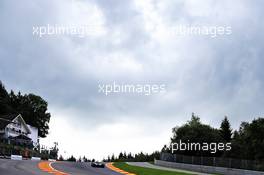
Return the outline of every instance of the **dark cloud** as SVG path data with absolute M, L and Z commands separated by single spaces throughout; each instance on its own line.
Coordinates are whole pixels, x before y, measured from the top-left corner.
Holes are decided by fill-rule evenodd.
M 263 62 L 263 44 L 262 1 L 246 2 L 237 1 L 216 3 L 208 0 L 208 5 L 213 4 L 211 9 L 206 3 L 190 1 L 154 1 L 150 3 L 138 1 L 128 3 L 123 1 L 73 1 L 73 4 L 69 1 L 28 1 L 27 5 L 22 2 L 5 0 L 0 2 L 0 19 L 1 23 L 0 44 L 0 77 L 9 89 L 19 90 L 39 94 L 47 100 L 54 111 L 72 110 L 71 115 L 64 117 L 85 129 L 88 123 L 94 127 L 106 123 L 119 121 L 121 117 L 125 119 L 130 118 L 142 120 L 142 123 L 147 123 L 149 119 L 157 121 L 166 120 L 171 122 L 170 127 L 179 122 L 186 121 L 191 112 L 196 112 L 207 122 L 217 126 L 225 114 L 229 116 L 233 125 L 237 127 L 242 120 L 249 120 L 263 114 L 263 73 L 262 68 Z M 51 24 L 85 24 L 86 20 L 90 24 L 95 21 L 102 25 L 105 33 L 101 35 L 81 38 L 73 36 L 51 36 L 40 38 L 32 35 L 32 26 Z M 98 84 L 113 82 L 126 83 L 161 83 L 167 85 L 167 93 L 160 95 L 147 96 L 116 94 L 108 96 L 98 93 Z M 184 37 L 168 36 L 167 30 L 175 26 L 183 24 L 200 24 L 207 25 L 230 25 L 232 29 L 232 35 L 213 38 L 206 36 L 188 36 Z M 155 27 L 164 28 L 165 33 L 154 31 Z

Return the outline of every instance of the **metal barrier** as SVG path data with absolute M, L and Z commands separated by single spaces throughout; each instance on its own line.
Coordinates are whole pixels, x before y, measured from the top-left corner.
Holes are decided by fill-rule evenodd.
M 160 160 L 171 162 L 181 163 L 197 165 L 211 166 L 218 167 L 234 168 L 239 169 L 243 169 L 259 171 L 264 171 L 264 161 L 246 160 L 229 158 L 213 157 L 205 157 L 189 156 L 176 154 L 166 153 L 161 153 Z
M 159 160 L 154 160 L 154 164 L 160 166 L 171 168 L 181 169 L 186 170 L 197 172 L 205 173 L 208 174 L 235 175 L 264 175 L 264 172 L 262 171 L 257 171 L 241 169 L 230 168 L 222 167 L 211 166 L 199 165 L 190 164 L 171 162 Z

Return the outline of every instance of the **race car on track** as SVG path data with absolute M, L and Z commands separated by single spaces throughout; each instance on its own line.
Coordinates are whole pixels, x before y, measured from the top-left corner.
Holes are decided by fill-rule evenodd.
M 91 165 L 93 167 L 104 168 L 105 166 L 105 164 L 101 162 L 92 162 Z

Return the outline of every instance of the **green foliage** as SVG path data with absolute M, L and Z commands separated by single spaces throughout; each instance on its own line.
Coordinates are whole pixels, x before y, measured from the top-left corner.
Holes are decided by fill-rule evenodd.
M 66 160 L 69 161 L 76 162 L 76 158 L 72 155 L 71 157 Z
M 161 151 L 163 153 L 171 153 L 170 147 L 169 147 L 166 145 L 164 145 Z M 173 130 L 174 130 L 174 129 L 173 128 Z
M 121 152 L 118 157 L 114 157 L 116 156 L 113 154 L 110 159 L 110 156 L 107 157 L 109 158 L 102 160 L 105 162 L 145 162 L 154 161 L 154 159 L 159 159 L 160 157 L 160 152 L 156 151 L 151 154 L 149 154 L 141 152 L 137 154 L 133 155 L 130 153 L 127 154 L 126 152 L 123 153 Z
M 222 138 L 223 138 L 225 142 L 230 142 L 231 140 L 232 135 L 232 131 L 231 126 L 228 119 L 226 118 L 228 117 L 225 117 L 221 124 L 220 129 L 220 133 Z
M 56 142 L 54 142 L 54 146 L 50 149 L 49 153 L 52 158 L 53 156 L 53 159 L 57 159 L 58 157 L 58 151 L 59 151 L 58 147 L 58 143 Z
M 180 127 L 173 128 L 173 136 L 171 139 L 171 143 L 179 143 L 180 139 L 182 143 L 201 143 L 199 144 L 206 143 L 218 143 L 223 141 L 220 135 L 220 131 L 208 125 L 204 124 L 202 124 L 199 117 L 192 114 L 192 116 L 191 120 L 187 122 L 187 123 Z M 213 154 L 209 151 L 195 150 L 187 150 L 183 151 L 179 151 L 176 153 L 187 155 L 201 156 L 199 155 L 208 156 L 215 155 L 220 153 Z
M 16 94 L 12 91 L 8 94 L 3 84 L 0 81 L 0 115 L 3 114 L 21 114 L 24 119 L 26 123 L 37 128 L 38 128 L 38 132 L 40 137 L 46 137 L 48 133 L 49 127 L 49 123 L 51 115 L 47 112 L 48 108 L 48 103 L 43 99 L 39 96 L 32 94 L 27 94 L 23 95 L 19 92 L 20 93 Z
M 264 158 L 264 129 L 264 118 L 257 118 L 259 119 L 254 119 L 251 123 L 243 122 L 241 123 L 239 131 L 235 131 L 232 140 L 232 151 L 230 154 L 230 156 L 237 158 L 249 159 L 254 160 L 263 160 Z
M 87 159 L 84 155 L 82 159 L 84 163 L 85 162 L 91 162 L 91 160 Z
M 59 161 L 64 161 L 64 159 L 62 155 L 59 156 Z
M 204 142 L 209 143 L 231 142 L 232 149 L 230 151 L 218 152 L 215 155 L 205 151 L 193 151 L 189 150 L 183 151 L 178 151 L 175 153 L 184 155 L 195 156 L 229 157 L 233 158 L 255 160 L 259 161 L 264 160 L 264 118 L 255 119 L 250 123 L 242 122 L 238 131 L 236 130 L 232 133 L 231 126 L 227 117 L 224 118 L 219 129 L 212 128 L 211 126 L 207 125 L 201 123 L 200 118 L 192 114 L 192 117 L 190 121 L 179 127 L 172 128 L 173 136 L 171 139 L 172 143 L 178 142 L 178 144 L 180 139 L 184 143 L 200 143 Z M 165 145 L 162 149 L 162 152 L 171 152 L 170 148 Z
M 1 81 L 0 82 L 0 114 L 6 114 L 10 112 L 11 111 L 13 111 L 12 107 L 10 105 L 10 100 L 9 95 Z

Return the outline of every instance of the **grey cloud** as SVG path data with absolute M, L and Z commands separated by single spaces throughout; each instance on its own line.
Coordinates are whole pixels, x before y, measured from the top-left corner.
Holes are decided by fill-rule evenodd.
M 22 6 L 22 2 L 16 2 L 16 7 L 7 1 L 1 1 L 0 19 L 3 23 L 0 36 L 0 59 L 1 63 L 0 75 L 3 81 L 10 88 L 28 92 L 38 93 L 48 100 L 50 104 L 62 109 L 72 108 L 77 113 L 70 119 L 81 125 L 86 125 L 87 121 L 94 125 L 117 120 L 121 116 L 125 118 L 137 118 L 146 121 L 150 118 L 158 121 L 164 118 L 173 122 L 182 121 L 193 112 L 197 112 L 208 122 L 217 125 L 224 115 L 229 115 L 233 124 L 237 126 L 239 121 L 262 115 L 263 96 L 261 90 L 263 86 L 262 56 L 263 52 L 263 25 L 261 21 L 262 11 L 261 0 L 249 3 L 235 1 L 241 6 L 237 12 L 235 3 L 226 1 L 222 4 L 218 3 L 213 7 L 216 13 L 201 17 L 189 13 L 188 6 L 183 1 L 165 2 L 157 2 L 153 5 L 156 13 L 161 16 L 164 23 L 168 27 L 178 25 L 183 21 L 187 24 L 194 22 L 226 24 L 233 26 L 233 35 L 214 39 L 208 37 L 198 36 L 181 39 L 174 37 L 162 42 L 153 38 L 149 32 L 145 30 L 143 12 L 132 2 L 128 3 L 121 1 L 89 1 L 100 9 L 106 22 L 107 34 L 99 37 L 76 38 L 72 37 L 59 37 L 37 38 L 32 35 L 32 26 L 59 22 L 58 12 L 62 15 L 67 13 L 67 9 L 63 10 L 63 0 L 58 3 L 49 1 L 45 2 L 37 1 L 28 6 Z M 133 83 L 166 83 L 168 92 L 163 96 L 156 95 L 148 97 L 143 96 L 121 95 L 104 96 L 98 93 L 98 83 L 112 82 L 112 81 Z M 125 59 L 121 57 L 128 57 L 142 66 L 142 70 L 133 72 L 125 69 L 117 69 L 111 64 L 105 67 L 101 63 L 105 59 L 111 63 L 115 59 L 121 63 Z M 120 58 L 106 58 L 115 54 L 121 54 Z M 231 5 L 229 9 L 223 10 L 227 5 Z M 113 41 L 119 39 L 118 44 Z M 246 11 L 244 7 L 250 7 Z

